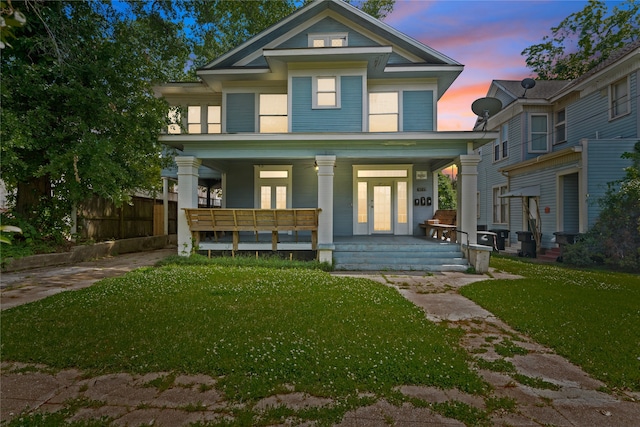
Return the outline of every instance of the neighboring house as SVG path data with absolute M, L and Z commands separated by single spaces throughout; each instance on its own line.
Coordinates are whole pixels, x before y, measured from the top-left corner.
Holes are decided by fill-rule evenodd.
M 317 249 L 321 261 L 332 262 L 335 240 L 340 237 L 385 235 L 400 236 L 425 236 L 419 225 L 432 216 L 437 208 L 437 172 L 450 164 L 458 164 L 460 198 L 457 228 L 469 232 L 468 242 L 476 243 L 476 166 L 480 158 L 473 150 L 496 138 L 494 132 L 437 132 L 437 102 L 463 70 L 461 64 L 377 20 L 341 0 L 319 0 L 308 5 L 234 49 L 197 70 L 198 82 L 162 84 L 155 92 L 177 108 L 169 114 L 181 125 L 170 126 L 160 141 L 177 149 L 179 207 L 178 230 L 178 251 L 186 256 L 193 246 L 183 208 L 197 208 L 197 187 L 212 179 L 220 182 L 223 209 L 273 209 L 320 208 Z M 201 243 L 199 248 L 216 249 L 215 242 Z
M 477 151 L 481 156 L 478 180 L 479 203 L 478 224 L 489 229 L 510 230 L 509 243 L 518 242 L 518 230 L 542 233 L 536 248 L 556 248 L 556 233 L 573 234 L 585 232 L 593 225 L 600 211 L 598 201 L 605 193 L 608 183 L 623 177 L 625 167 L 630 166 L 631 162 L 620 157 L 625 152 L 632 152 L 637 141 L 640 124 L 640 112 L 638 108 L 638 86 L 640 62 L 640 41 L 628 45 L 583 76 L 572 81 L 537 81 L 533 88 L 526 90 L 519 81 L 494 80 L 486 96 L 500 99 L 503 109 L 488 120 L 487 129 L 499 132 L 499 137 L 491 144 L 487 144 Z M 486 124 L 478 122 L 475 129 L 480 129 Z

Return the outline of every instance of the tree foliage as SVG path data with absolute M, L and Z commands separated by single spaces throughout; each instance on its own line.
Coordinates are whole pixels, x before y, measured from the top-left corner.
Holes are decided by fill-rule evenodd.
M 545 80 L 562 79 L 575 79 L 608 58 L 611 53 L 621 48 L 625 45 L 640 38 L 640 4 L 635 0 L 628 0 L 614 7 L 609 12 L 606 2 L 598 0 L 590 0 L 584 9 L 568 16 L 558 26 L 551 28 L 551 34 L 544 37 L 541 43 L 527 47 L 521 54 L 526 57 L 526 65 L 537 74 L 539 79 Z
M 454 186 L 455 182 L 450 178 L 444 174 L 440 172 L 438 175 L 438 205 L 439 209 L 457 209 L 457 195 L 456 190 Z
M 178 26 L 150 13 L 132 18 L 121 15 L 107 3 L 67 1 L 13 1 L 27 15 L 27 24 L 16 35 L 13 49 L 4 49 L 1 66 L 3 83 L 1 97 L 3 107 L 1 128 L 2 148 L 2 165 L 1 176 L 9 188 L 17 189 L 16 212 L 40 224 L 42 229 L 58 229 L 72 205 L 97 195 L 119 203 L 128 200 L 133 191 L 152 189 L 159 184 L 159 172 L 166 162 L 160 157 L 159 132 L 166 120 L 167 104 L 153 96 L 152 85 L 180 74 L 187 51 L 178 33 Z
M 564 256 L 564 262 L 578 265 L 605 264 L 636 271 L 640 271 L 640 142 L 636 142 L 633 153 L 624 153 L 623 157 L 632 160 L 632 165 L 628 167 L 624 178 L 609 184 L 606 194 L 599 202 L 602 210 L 593 227 L 581 239 L 578 243 L 567 247 Z

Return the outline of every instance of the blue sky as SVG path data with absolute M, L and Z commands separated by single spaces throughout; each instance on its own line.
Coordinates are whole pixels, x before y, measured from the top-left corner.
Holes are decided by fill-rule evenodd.
M 571 14 L 583 9 L 588 1 L 576 0 L 480 0 L 476 1 L 460 0 L 396 0 L 394 11 L 383 21 L 398 30 L 457 61 L 465 66 L 464 70 L 438 104 L 438 130 L 471 130 L 475 122 L 475 116 L 471 111 L 471 105 L 474 100 L 485 96 L 492 79 L 520 80 L 534 76 L 526 66 L 521 52 L 530 45 L 540 43 L 545 35 L 551 35 L 551 29 Z M 621 1 L 607 1 L 608 10 L 612 9 Z

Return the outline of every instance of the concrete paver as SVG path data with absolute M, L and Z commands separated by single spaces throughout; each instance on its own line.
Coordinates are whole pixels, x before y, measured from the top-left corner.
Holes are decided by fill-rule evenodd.
M 508 373 L 479 369 L 478 373 L 493 387 L 492 397 L 512 399 L 516 404 L 514 411 L 499 411 L 491 414 L 492 425 L 531 426 L 547 425 L 562 426 L 637 426 L 640 415 L 640 393 L 612 394 L 602 392 L 604 384 L 590 377 L 579 368 L 545 347 L 516 332 L 493 315 L 457 293 L 457 288 L 479 280 L 487 280 L 493 277 L 512 277 L 493 272 L 491 276 L 459 273 L 366 273 L 335 272 L 334 275 L 355 275 L 368 278 L 395 288 L 405 297 L 423 309 L 428 319 L 465 330 L 461 344 L 475 358 L 493 361 L 501 358 L 491 346 L 507 339 L 528 350 L 528 354 L 506 358 L 520 374 L 541 379 L 558 386 L 557 390 L 532 388 L 519 383 Z M 84 404 L 68 421 L 96 419 L 104 416 L 113 419 L 113 425 L 137 425 L 176 426 L 232 419 L 234 411 L 243 405 L 227 403 L 215 386 L 218 379 L 205 375 L 179 375 L 168 390 L 160 390 L 150 385 L 151 381 L 168 373 L 133 375 L 124 373 L 88 377 L 82 372 L 72 369 L 53 372 L 44 366 L 4 362 L 1 367 L 0 421 L 6 422 L 24 411 L 57 411 L 68 405 L 71 399 L 80 399 Z M 2 310 L 33 301 L 54 293 L 89 286 L 101 278 L 119 275 L 145 265 L 150 265 L 176 251 L 171 249 L 120 256 L 66 267 L 42 269 L 3 275 L 0 286 Z M 461 422 L 406 403 L 399 406 L 380 400 L 375 403 L 347 413 L 338 426 L 464 426 Z M 410 385 L 399 387 L 399 393 L 435 404 L 454 400 L 484 410 L 484 399 L 457 391 Z M 260 411 L 278 404 L 294 409 L 320 407 L 332 404 L 329 399 L 291 392 L 271 396 L 260 401 L 254 407 Z

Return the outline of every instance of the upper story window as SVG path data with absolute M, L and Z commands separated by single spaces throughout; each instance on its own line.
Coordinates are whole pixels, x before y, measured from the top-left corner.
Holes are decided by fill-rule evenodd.
M 180 127 L 181 120 L 181 116 L 180 111 L 178 107 L 171 107 L 168 113 L 169 124 L 168 129 L 168 134 L 181 134 L 181 125 Z
M 558 144 L 567 141 L 566 128 L 566 113 L 565 108 L 555 113 L 555 133 L 554 144 Z
M 398 132 L 398 127 L 399 111 L 398 92 L 374 92 L 369 94 L 369 132 Z
M 338 81 L 336 76 L 320 76 L 314 78 L 313 82 L 314 84 L 314 100 L 313 104 L 314 108 L 339 108 L 339 104 Z
M 609 89 L 610 109 L 610 119 L 614 119 L 621 116 L 628 114 L 630 111 L 629 82 L 628 76 L 612 84 Z
M 504 123 L 500 128 L 500 135 L 498 139 L 494 143 L 494 162 L 501 160 L 504 158 L 508 157 L 508 123 Z
M 200 106 L 188 106 L 187 117 L 188 125 L 187 130 L 188 128 L 188 133 L 193 134 L 197 134 L 202 133 L 201 108 Z
M 309 34 L 308 39 L 308 46 L 316 48 L 321 47 L 345 47 L 348 45 L 347 38 L 347 33 L 333 33 L 329 34 Z
M 288 131 L 287 104 L 287 94 L 260 94 L 259 101 L 260 105 L 259 106 L 259 128 L 261 133 L 285 133 Z
M 549 150 L 548 145 L 549 136 L 548 122 L 548 118 L 547 114 L 532 114 L 530 117 L 530 123 L 529 152 L 535 153 L 536 152 L 546 152 Z
M 221 133 L 221 106 L 208 106 L 207 111 L 207 132 L 211 134 Z

